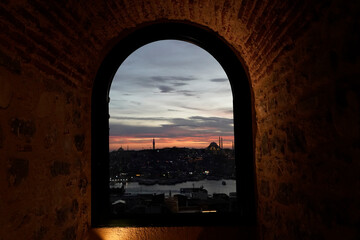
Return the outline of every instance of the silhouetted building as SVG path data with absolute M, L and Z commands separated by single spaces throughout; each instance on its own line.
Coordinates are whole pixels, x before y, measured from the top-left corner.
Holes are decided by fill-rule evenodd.
M 182 188 L 180 189 L 180 193 L 185 195 L 187 197 L 193 199 L 197 199 L 206 200 L 208 196 L 208 191 L 202 187 L 198 188 Z
M 207 148 L 208 150 L 217 151 L 215 150 L 220 150 L 220 148 L 218 144 L 214 142 L 211 142 L 209 146 Z

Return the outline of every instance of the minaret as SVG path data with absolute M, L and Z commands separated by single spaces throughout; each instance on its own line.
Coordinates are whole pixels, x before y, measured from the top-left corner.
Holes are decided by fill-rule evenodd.
M 155 139 L 153 137 L 153 150 L 155 150 Z
M 221 137 L 219 135 L 219 148 L 221 148 Z

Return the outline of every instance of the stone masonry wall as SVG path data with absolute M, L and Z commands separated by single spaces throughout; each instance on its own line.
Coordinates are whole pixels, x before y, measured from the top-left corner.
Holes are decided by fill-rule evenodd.
M 279 61 L 274 62 L 268 75 L 254 85 L 258 130 L 256 141 L 256 158 L 259 200 L 258 214 L 261 227 L 261 238 L 268 239 L 356 239 L 360 237 L 360 233 L 355 226 L 359 226 L 360 209 L 358 204 L 360 199 L 359 190 L 360 179 L 358 175 L 360 154 L 360 111 L 359 56 L 360 49 L 357 43 L 360 38 L 357 30 L 360 22 L 354 18 L 359 7 L 352 3 L 334 2 L 328 10 L 319 14 L 311 29 L 297 40 L 291 50 L 284 54 Z
M 216 32 L 236 51 L 247 69 L 253 92 L 256 179 L 257 185 L 258 223 L 257 235 L 261 239 L 359 239 L 359 211 L 360 108 L 359 61 L 359 4 L 354 1 L 305 1 L 169 0 L 75 1 L 5 0 L 0 3 L 0 240 L 15 239 L 188 239 L 249 238 L 248 229 L 220 228 L 188 228 L 90 229 L 91 189 L 91 131 L 91 93 L 92 83 L 103 58 L 115 43 L 126 35 L 127 31 L 152 22 L 181 21 L 200 25 Z

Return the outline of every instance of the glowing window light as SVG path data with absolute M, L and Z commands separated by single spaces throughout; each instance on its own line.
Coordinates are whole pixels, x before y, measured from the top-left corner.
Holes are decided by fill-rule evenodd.
M 203 210 L 202 213 L 215 213 L 218 211 L 214 210 Z

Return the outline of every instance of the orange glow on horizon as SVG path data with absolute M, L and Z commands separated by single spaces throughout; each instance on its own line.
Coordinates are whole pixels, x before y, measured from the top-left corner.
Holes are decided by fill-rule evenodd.
M 183 147 L 200 149 L 208 147 L 211 142 L 216 142 L 219 146 L 219 136 L 212 136 L 210 137 L 206 136 L 201 137 L 194 137 L 172 138 L 156 138 L 155 136 L 156 149 L 169 148 L 176 147 L 181 148 Z M 116 150 L 121 147 L 125 150 L 144 150 L 153 148 L 153 138 L 139 138 L 120 136 L 109 136 L 109 147 L 110 151 Z M 223 147 L 226 148 L 231 149 L 233 144 L 234 136 L 222 136 L 223 142 Z

